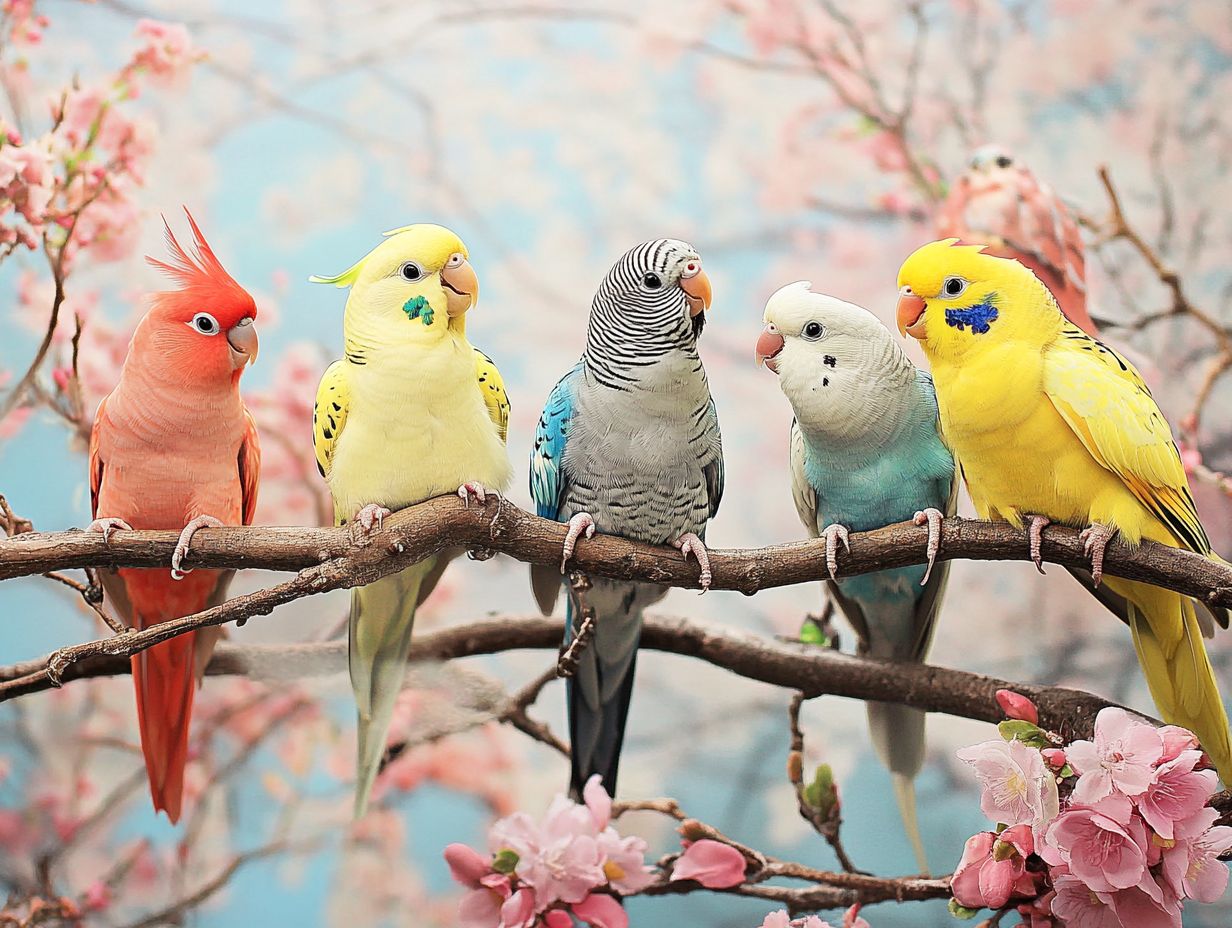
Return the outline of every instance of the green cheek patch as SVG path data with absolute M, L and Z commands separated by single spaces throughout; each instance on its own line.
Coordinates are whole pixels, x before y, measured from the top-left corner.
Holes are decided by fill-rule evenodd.
M 420 295 L 406 301 L 402 308 L 409 320 L 421 319 L 425 326 L 430 326 L 433 320 L 434 312 L 428 301 L 424 296 Z

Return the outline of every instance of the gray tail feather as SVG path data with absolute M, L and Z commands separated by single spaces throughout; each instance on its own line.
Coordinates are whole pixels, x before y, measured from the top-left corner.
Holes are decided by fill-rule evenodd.
M 919 830 L 913 781 L 923 764 L 925 753 L 925 734 L 926 714 L 918 709 L 889 703 L 868 702 L 867 711 L 871 739 L 880 760 L 891 772 L 897 802 L 906 833 L 913 847 L 921 873 L 928 873 L 927 859 Z
M 639 610 L 619 615 L 596 616 L 596 636 L 580 657 L 576 674 L 567 680 L 567 696 L 571 750 L 571 770 L 570 793 L 580 799 L 585 782 L 594 774 L 599 774 L 609 795 L 615 794 L 620 755 L 634 682 L 637 648 L 643 616 Z M 569 600 L 567 608 L 566 642 L 572 637 L 573 604 Z
M 388 730 L 397 698 L 405 678 L 415 612 L 422 572 L 413 567 L 352 591 L 352 604 L 349 631 L 349 668 L 357 709 L 358 753 L 354 816 L 361 817 L 366 810 L 371 791 L 385 753 Z

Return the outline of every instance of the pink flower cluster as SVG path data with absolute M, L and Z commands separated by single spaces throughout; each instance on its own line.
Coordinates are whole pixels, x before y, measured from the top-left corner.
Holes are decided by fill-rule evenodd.
M 1021 695 L 1001 691 L 997 701 L 1014 720 L 1001 724 L 1003 740 L 985 742 L 958 752 L 958 757 L 973 768 L 982 786 L 981 808 L 999 828 L 970 837 L 952 881 L 955 903 L 968 909 L 1016 907 L 1026 928 L 1179 928 L 1184 901 L 1215 902 L 1223 893 L 1229 880 L 1228 868 L 1217 858 L 1232 848 L 1232 827 L 1214 825 L 1219 815 L 1206 804 L 1217 789 L 1217 779 L 1191 732 L 1174 726 L 1155 727 L 1121 709 L 1109 706 L 1097 715 L 1093 740 L 1078 740 L 1062 750 L 1059 739 L 1039 729 L 1036 708 Z
M 489 835 L 490 854 L 486 856 L 463 844 L 450 844 L 443 852 L 454 880 L 468 888 L 459 907 L 459 928 L 572 928 L 574 917 L 596 928 L 628 928 L 628 918 L 617 897 L 639 892 L 654 880 L 651 869 L 645 865 L 646 844 L 641 838 L 620 836 L 611 825 L 611 800 L 596 775 L 585 786 L 582 805 L 558 795 L 540 822 L 521 811 L 496 822 Z
M 822 920 L 819 916 L 811 915 L 792 920 L 787 910 L 778 910 L 767 915 L 759 928 L 834 928 L 829 922 Z M 860 905 L 853 905 L 845 912 L 840 928 L 870 928 L 869 923 L 858 914 Z

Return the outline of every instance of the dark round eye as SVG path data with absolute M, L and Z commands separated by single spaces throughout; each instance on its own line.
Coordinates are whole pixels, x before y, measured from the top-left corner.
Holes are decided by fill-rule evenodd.
M 643 276 L 642 283 L 647 289 L 656 290 L 662 288 L 662 280 L 659 275 L 653 272 L 649 272 Z
M 1003 168 L 1009 168 L 1013 163 L 1012 159 L 1006 155 L 1001 155 L 996 158 L 996 166 Z
M 409 261 L 400 266 L 399 273 L 404 280 L 413 282 L 419 280 L 424 276 L 422 268 L 415 263 Z
M 946 296 L 955 297 L 961 294 L 966 288 L 968 284 L 965 280 L 960 277 L 950 277 L 945 279 L 943 286 L 943 290 Z
M 205 335 L 216 335 L 220 331 L 220 327 L 216 319 L 211 314 L 204 312 L 198 312 L 188 324 L 198 332 Z
M 802 332 L 803 337 L 809 340 L 818 340 L 824 333 L 825 329 L 821 323 L 814 321 L 810 321 L 803 327 Z

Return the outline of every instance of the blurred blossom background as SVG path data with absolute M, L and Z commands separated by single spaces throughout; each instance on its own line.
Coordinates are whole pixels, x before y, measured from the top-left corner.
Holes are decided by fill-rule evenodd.
M 864 305 L 892 325 L 898 263 L 935 233 L 940 208 L 980 144 L 998 142 L 1086 220 L 1088 308 L 1108 337 L 1142 357 L 1184 447 L 1216 549 L 1232 556 L 1232 518 L 1211 473 L 1232 467 L 1228 385 L 1212 376 L 1226 347 L 1188 315 L 1166 316 L 1173 295 L 1131 243 L 1107 235 L 1108 198 L 1096 169 L 1107 164 L 1128 220 L 1182 280 L 1187 299 L 1214 320 L 1229 316 L 1232 10 L 1226 2 L 899 0 L 728 0 L 541 2 L 107 0 L 0 2 L 0 115 L 13 143 L 54 136 L 52 163 L 10 166 L 0 146 L 0 183 L 19 170 L 59 172 L 74 158 L 80 177 L 63 202 L 96 198 L 64 263 L 66 300 L 29 403 L 0 419 L 0 493 L 41 531 L 90 522 L 83 438 L 98 400 L 114 385 L 144 293 L 164 283 L 141 257 L 163 253 L 161 213 L 179 231 L 188 206 L 228 270 L 258 298 L 262 359 L 243 381 L 265 447 L 258 524 L 329 524 L 330 502 L 313 463 L 309 423 L 317 379 L 339 350 L 344 292 L 307 283 L 309 273 L 336 274 L 374 246 L 382 231 L 422 220 L 451 225 L 467 243 L 483 288 L 467 334 L 500 364 L 513 405 L 508 444 L 518 475 L 511 499 L 529 507 L 525 460 L 546 394 L 582 351 L 591 294 L 613 260 L 646 238 L 681 237 L 699 248 L 716 293 L 702 348 L 724 433 L 728 493 L 706 540 L 715 547 L 767 545 L 801 538 L 786 470 L 789 408 L 774 378 L 752 363 L 765 298 L 792 280 Z M 349 824 L 355 726 L 346 675 L 295 679 L 295 667 L 270 667 L 265 679 L 208 678 L 198 698 L 185 819 L 177 830 L 151 813 L 138 747 L 130 679 L 86 681 L 0 705 L 0 893 L 70 896 L 96 924 L 294 925 L 454 925 L 458 894 L 440 854 L 452 840 L 481 846 L 492 818 L 520 808 L 538 814 L 567 783 L 567 763 L 551 750 L 491 721 L 494 705 L 555 662 L 555 654 L 518 652 L 418 670 L 394 726 L 410 745 L 382 778 L 376 811 Z M 785 772 L 788 694 L 679 657 L 643 654 L 619 787 L 624 798 L 676 796 L 691 815 L 762 851 L 828 869 L 837 861 L 799 814 Z M 1040 578 L 1029 563 L 956 563 L 931 660 L 940 665 L 1087 690 L 1150 711 L 1128 633 L 1057 568 Z M 870 752 L 863 705 L 827 696 L 805 705 L 806 762 L 833 764 L 844 804 L 844 841 L 857 866 L 888 876 L 914 872 L 886 774 Z M 0 218 L 0 292 L 8 294 L 0 353 L 0 396 L 21 379 L 47 330 L 55 286 L 31 202 Z M 953 750 L 990 734 L 979 724 L 934 716 L 919 798 L 933 872 L 952 870 L 967 836 L 984 827 L 973 778 L 960 770 Z M 13 664 L 106 631 L 73 590 L 32 577 L 0 586 L 0 657 Z M 535 614 L 525 566 L 505 559 L 456 563 L 417 620 L 417 633 L 491 617 Z M 819 585 L 757 594 L 672 592 L 656 611 L 766 636 L 796 634 L 804 614 L 822 608 Z M 634 926 L 749 926 L 769 909 L 757 900 L 694 894 L 629 901 Z M 349 599 L 341 592 L 298 602 L 229 632 L 237 643 L 315 641 L 338 633 Z M 943 903 L 868 908 L 876 928 L 949 924 Z M 652 859 L 679 846 L 664 819 L 630 815 L 620 826 L 649 840 Z M 550 683 L 531 714 L 564 733 L 563 685 Z M 1228 925 L 1232 903 L 1188 910 L 1186 926 Z M 1232 691 L 1226 635 L 1210 647 L 1225 692 Z M 273 574 L 240 573 L 232 593 L 270 585 Z M 81 319 L 78 383 L 70 378 L 75 319 Z

